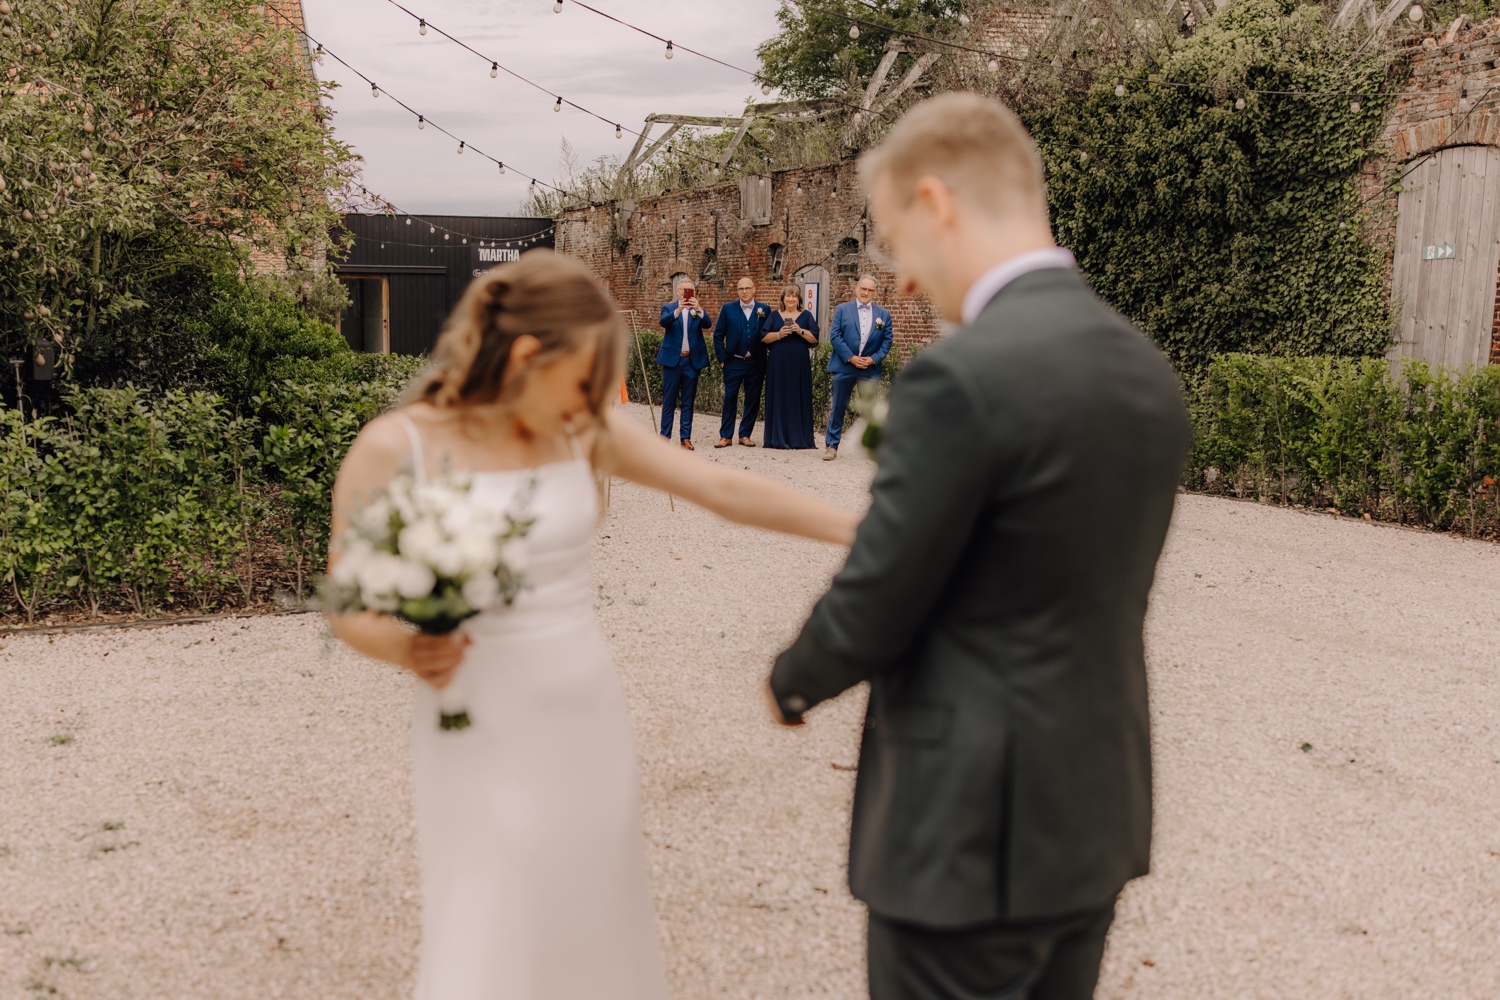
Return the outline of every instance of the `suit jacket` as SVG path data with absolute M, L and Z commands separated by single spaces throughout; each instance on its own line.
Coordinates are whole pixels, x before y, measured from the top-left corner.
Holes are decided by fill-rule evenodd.
M 690 355 L 687 360 L 694 370 L 700 371 L 708 366 L 709 361 L 704 332 L 712 325 L 708 310 L 701 302 L 697 303 L 701 316 L 694 318 L 685 310 L 683 314 L 673 316 L 678 304 L 675 300 L 662 306 L 660 324 L 664 332 L 663 341 L 657 356 L 657 362 L 664 367 L 677 367 L 681 362 L 681 337 L 685 317 L 687 324 Z
M 860 350 L 860 329 L 857 300 L 838 304 L 831 319 L 829 338 L 832 350 L 827 367 L 828 371 L 837 374 L 854 374 L 866 377 L 874 377 L 880 374 L 883 361 L 892 343 L 891 317 L 889 311 L 872 302 L 872 328 L 864 349 Z M 859 369 L 850 362 L 850 357 L 861 355 L 874 359 L 875 364 L 866 369 Z
M 1142 623 L 1190 437 L 1178 379 L 1155 346 L 1096 297 L 1074 269 L 1049 269 L 1025 274 L 1000 290 L 972 326 L 931 346 L 906 367 L 893 388 L 871 506 L 844 567 L 772 674 L 772 688 L 789 718 L 865 679 L 871 686 L 852 816 L 850 887 L 881 916 L 940 928 L 1056 916 L 1102 906 L 1130 879 L 1147 873 L 1151 827 L 1151 763 Z
M 757 300 L 753 301 L 751 316 L 747 322 L 740 301 L 736 299 L 725 304 L 719 311 L 713 332 L 714 352 L 721 366 L 730 358 L 749 353 L 754 361 L 758 356 L 763 361 L 764 351 L 760 341 L 761 326 L 764 318 L 772 312 L 771 307 Z

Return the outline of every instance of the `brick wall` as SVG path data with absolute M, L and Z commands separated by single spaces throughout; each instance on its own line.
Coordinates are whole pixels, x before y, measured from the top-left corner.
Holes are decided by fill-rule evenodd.
M 739 181 L 673 192 L 634 203 L 607 203 L 567 212 L 558 220 L 557 249 L 582 259 L 601 277 L 623 308 L 636 310 L 642 328 L 655 328 L 661 305 L 674 297 L 670 280 L 681 272 L 697 280 L 699 297 L 713 310 L 734 299 L 737 280 L 746 273 L 757 282 L 757 298 L 774 303 L 782 285 L 807 267 L 823 267 L 828 273 L 828 315 L 835 303 L 850 299 L 859 273 L 872 273 L 880 284 L 876 300 L 891 311 L 893 332 L 898 346 L 929 342 L 938 333 L 937 317 L 925 298 L 896 295 L 894 273 L 871 256 L 867 243 L 874 239 L 874 225 L 865 218 L 865 199 L 856 182 L 853 160 L 780 172 L 771 176 L 770 224 L 754 225 L 742 219 Z M 711 253 L 717 264 L 717 280 L 703 278 Z M 783 256 L 780 281 L 773 276 L 773 250 Z M 840 263 L 853 272 L 841 277 Z

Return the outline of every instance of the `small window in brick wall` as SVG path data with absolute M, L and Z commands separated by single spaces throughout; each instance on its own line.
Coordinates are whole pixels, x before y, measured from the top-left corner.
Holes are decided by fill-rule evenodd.
M 853 238 L 844 238 L 839 244 L 837 260 L 837 275 L 842 278 L 857 278 L 860 271 L 860 244 L 858 240 Z
M 703 283 L 722 283 L 716 249 L 706 248 L 703 253 L 703 262 L 700 271 L 699 281 Z
M 768 257 L 769 271 L 772 280 L 778 282 L 784 280 L 785 266 L 785 246 L 778 243 L 772 243 L 769 248 Z
M 644 255 L 637 254 L 632 257 L 633 273 L 632 283 L 641 284 L 645 282 L 645 272 L 646 268 Z

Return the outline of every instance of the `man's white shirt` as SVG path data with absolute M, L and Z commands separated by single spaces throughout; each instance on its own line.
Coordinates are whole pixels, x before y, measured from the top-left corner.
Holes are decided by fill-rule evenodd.
M 860 329 L 860 342 L 859 351 L 863 352 L 868 342 L 873 323 L 873 303 L 865 304 L 856 303 Z
M 963 300 L 962 307 L 962 320 L 965 325 L 972 324 L 985 307 L 1005 286 L 1025 274 L 1038 270 L 1058 268 L 1075 268 L 1076 262 L 1070 251 L 1059 246 L 1025 252 L 996 265 L 979 277 L 970 287 Z

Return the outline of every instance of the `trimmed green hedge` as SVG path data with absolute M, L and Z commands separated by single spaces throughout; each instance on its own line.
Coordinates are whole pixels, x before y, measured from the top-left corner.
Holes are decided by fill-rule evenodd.
M 641 363 L 637 350 L 644 351 L 646 376 L 650 379 L 650 402 L 659 409 L 662 393 L 662 370 L 655 360 L 662 338 L 661 331 L 643 330 L 635 334 L 631 343 L 626 375 L 628 392 L 632 402 L 646 403 Z M 832 347 L 826 342 L 819 342 L 813 358 L 813 411 L 815 428 L 825 427 L 831 403 L 831 374 L 826 370 Z M 718 415 L 722 412 L 724 388 L 722 368 L 711 353 L 709 366 L 700 373 L 695 412 Z M 888 388 L 899 371 L 916 353 L 915 349 L 902 347 L 893 350 L 887 358 L 882 376 L 882 381 Z M 846 419 L 846 426 L 855 419 L 852 408 Z
M 1214 359 L 1191 397 L 1196 440 L 1184 483 L 1191 489 L 1285 504 L 1303 505 L 1484 537 L 1500 536 L 1500 508 L 1495 499 L 1500 476 L 1500 367 L 1482 367 L 1460 372 L 1436 370 L 1417 360 L 1394 363 L 1383 359 L 1301 358 L 1231 355 Z
M 33 620 L 51 602 L 144 614 L 172 605 L 205 609 L 250 603 L 266 584 L 256 576 L 271 561 L 301 597 L 307 593 L 311 572 L 326 559 L 330 493 L 339 462 L 362 425 L 390 405 L 422 361 L 415 359 L 348 360 L 346 375 L 363 375 L 359 381 L 280 381 L 253 400 L 258 412 L 238 415 L 218 394 L 177 390 L 152 395 L 133 387 L 78 390 L 69 396 L 69 416 L 24 418 L 14 409 L 0 409 L 0 614 Z

